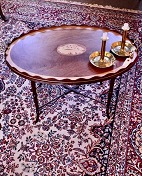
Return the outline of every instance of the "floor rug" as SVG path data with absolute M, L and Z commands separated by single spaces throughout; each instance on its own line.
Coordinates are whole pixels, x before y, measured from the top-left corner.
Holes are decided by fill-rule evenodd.
M 111 106 L 112 110 L 112 118 L 109 122 L 106 117 L 105 111 L 108 87 L 108 80 L 101 83 L 82 85 L 79 88 L 82 95 L 72 93 L 45 107 L 43 112 L 40 116 L 40 122 L 35 125 L 33 123 L 35 116 L 35 108 L 32 96 L 30 82 L 12 72 L 7 66 L 5 62 L 5 50 L 11 42 L 22 34 L 44 27 L 67 25 L 80 25 L 97 26 L 101 28 L 107 28 L 121 33 L 121 27 L 125 22 L 129 22 L 130 27 L 129 38 L 136 41 L 136 46 L 139 46 L 142 41 L 142 14 L 138 13 L 111 8 L 106 8 L 95 5 L 68 2 L 62 1 L 18 0 L 2 0 L 1 2 L 4 12 L 10 19 L 6 22 L 0 20 L 0 78 L 0 99 L 1 103 L 0 108 L 0 121 L 1 125 L 0 136 L 0 176 L 88 176 L 92 175 L 97 176 L 138 176 L 142 175 L 142 97 L 142 48 L 139 47 L 138 52 L 139 59 L 136 65 L 128 72 L 117 78 Z M 65 89 L 62 85 L 49 85 L 36 83 L 38 90 L 38 95 L 41 105 L 64 93 Z

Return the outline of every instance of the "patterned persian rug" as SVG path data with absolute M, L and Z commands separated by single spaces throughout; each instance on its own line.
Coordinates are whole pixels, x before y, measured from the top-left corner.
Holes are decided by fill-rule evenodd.
M 10 43 L 17 37 L 34 29 L 45 27 L 76 24 L 74 25 L 83 25 L 103 27 L 122 33 L 121 26 L 126 22 L 130 24 L 129 38 L 134 40 L 138 39 L 136 42 L 137 47 L 141 42 L 142 38 L 142 13 L 134 11 L 123 10 L 93 5 L 62 1 L 18 0 L 2 0 L 1 3 L 4 14 L 9 17 L 9 22 L 0 21 L 0 102 L 0 121 L 1 125 L 0 136 L 0 176 L 87 176 L 91 175 L 98 176 L 138 176 L 142 175 L 142 48 L 139 46 L 138 54 L 139 60 L 131 70 L 116 79 L 112 102 L 111 106 L 112 112 L 110 121 L 107 120 L 105 112 L 108 88 L 108 80 L 102 83 L 82 85 L 79 88 L 81 94 L 77 94 L 71 93 L 62 97 L 45 107 L 40 117 L 40 121 L 35 125 L 33 124 L 36 114 L 31 89 L 30 82 L 12 72 L 7 66 L 5 62 L 5 51 Z M 53 100 L 54 98 L 63 94 L 67 90 L 61 85 L 49 85 L 36 83 L 38 87 L 38 97 L 41 105 Z

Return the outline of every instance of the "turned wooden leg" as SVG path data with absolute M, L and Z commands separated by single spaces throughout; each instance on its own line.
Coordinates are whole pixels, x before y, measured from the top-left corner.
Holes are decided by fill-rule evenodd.
M 110 86 L 108 94 L 108 98 L 107 103 L 106 111 L 108 119 L 110 118 L 110 105 L 112 97 L 114 84 L 115 80 L 115 78 L 114 78 L 110 80 Z
M 39 113 L 40 115 L 39 111 L 39 107 L 37 95 L 35 82 L 33 81 L 31 81 L 31 85 L 33 94 L 34 101 L 36 110 L 36 119 L 34 123 L 37 123 L 39 120 Z
M 7 19 L 4 15 L 1 8 L 1 4 L 0 7 L 0 15 L 2 19 L 2 20 L 7 21 Z

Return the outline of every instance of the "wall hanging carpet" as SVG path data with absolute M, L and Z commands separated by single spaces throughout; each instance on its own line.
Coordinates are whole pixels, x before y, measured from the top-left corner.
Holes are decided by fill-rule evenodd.
M 106 113 L 106 105 L 109 80 L 99 83 L 80 85 L 78 89 L 80 94 L 71 93 L 64 96 L 44 107 L 38 123 L 33 124 L 36 114 L 31 89 L 30 81 L 24 78 L 19 76 L 10 70 L 5 61 L 5 52 L 10 43 L 19 36 L 33 30 L 46 27 L 68 25 L 79 25 L 96 26 L 102 28 L 107 28 L 115 31 L 121 34 L 122 32 L 121 28 L 123 24 L 128 22 L 130 26 L 128 35 L 130 39 L 137 40 L 135 44 L 139 46 L 142 40 L 142 13 L 139 11 L 134 11 L 122 9 L 115 9 L 111 7 L 104 7 L 96 5 L 82 4 L 78 2 L 57 1 L 23 0 L 2 0 L 1 4 L 4 14 L 10 19 L 7 21 L 0 20 L 0 101 L 0 122 L 1 126 L 0 135 L 0 176 L 88 176 L 92 175 L 97 176 L 138 176 L 142 175 L 142 47 L 138 48 L 138 61 L 128 72 L 116 78 L 111 106 L 112 111 L 110 120 L 107 120 Z M 55 85 L 41 84 L 37 81 L 39 103 L 42 105 L 63 94 L 67 89 L 61 85 Z

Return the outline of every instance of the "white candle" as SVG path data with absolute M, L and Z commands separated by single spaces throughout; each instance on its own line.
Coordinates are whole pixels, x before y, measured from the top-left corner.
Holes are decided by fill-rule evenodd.
M 128 23 L 124 23 L 124 26 L 123 24 L 122 29 L 126 31 L 130 29 L 130 28 Z
M 106 41 L 108 39 L 107 34 L 107 32 L 104 32 L 102 37 L 100 38 L 104 41 Z

